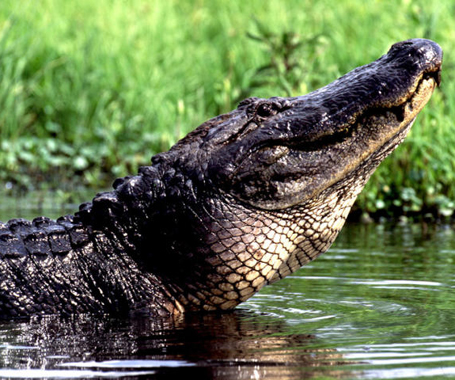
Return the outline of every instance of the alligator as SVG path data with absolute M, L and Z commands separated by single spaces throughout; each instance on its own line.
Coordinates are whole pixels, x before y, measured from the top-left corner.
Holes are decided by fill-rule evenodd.
M 154 317 L 168 317 L 190 312 L 231 310 L 267 285 L 285 277 L 329 249 L 344 223 L 357 196 L 379 164 L 403 141 L 414 121 L 440 82 L 442 50 L 436 43 L 421 38 L 395 43 L 387 53 L 374 62 L 357 68 L 324 87 L 306 95 L 294 97 L 250 98 L 242 101 L 234 111 L 209 119 L 167 151 L 151 157 L 152 165 L 139 168 L 137 175 L 115 180 L 112 191 L 97 194 L 92 201 L 81 205 L 77 213 L 54 220 L 41 216 L 31 221 L 16 218 L 0 225 L 0 317 L 9 319 L 46 314 L 145 314 Z

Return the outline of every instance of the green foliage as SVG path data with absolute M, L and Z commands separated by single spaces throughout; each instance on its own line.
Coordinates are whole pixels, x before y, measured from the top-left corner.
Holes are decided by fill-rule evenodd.
M 256 19 L 254 19 L 257 30 L 256 34 L 248 32 L 247 35 L 250 39 L 260 42 L 266 49 L 270 61 L 258 68 L 255 72 L 250 83 L 249 92 L 268 86 L 275 88 L 279 88 L 287 96 L 295 96 L 308 92 L 308 87 L 307 83 L 311 82 L 312 71 L 317 58 L 327 45 L 327 39 L 320 35 L 305 37 L 291 31 L 284 31 L 280 33 L 275 33 Z M 313 85 L 320 82 L 317 80 L 313 80 Z
M 5 0 L 0 3 L 0 169 L 0 188 L 27 189 L 71 187 L 76 184 L 104 189 L 116 177 L 136 172 L 137 166 L 148 164 L 150 156 L 169 147 L 185 134 L 207 119 L 236 107 L 238 100 L 248 96 L 293 96 L 314 90 L 357 66 L 367 63 L 385 52 L 393 42 L 416 37 L 430 38 L 441 44 L 446 53 L 442 85 L 418 119 L 407 141 L 381 166 L 359 198 L 357 205 L 363 211 L 388 216 L 402 213 L 443 217 L 453 213 L 455 199 L 454 62 L 452 54 L 455 43 L 455 3 L 449 0 L 427 2 L 422 0 L 330 1 L 273 0 L 180 2 L 176 0 L 158 1 L 81 0 L 76 2 L 51 0 L 22 1 Z

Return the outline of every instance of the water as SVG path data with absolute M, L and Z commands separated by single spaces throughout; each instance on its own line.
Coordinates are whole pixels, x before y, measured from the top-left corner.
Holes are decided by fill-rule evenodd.
M 134 319 L 96 318 L 81 315 L 67 320 L 56 317 L 34 318 L 29 321 L 0 322 L 0 378 L 95 378 L 158 379 L 195 377 L 201 379 L 439 379 L 455 377 L 455 294 L 454 289 L 455 231 L 448 226 L 398 225 L 346 225 L 332 250 L 284 280 L 266 288 L 232 313 L 188 316 L 169 321 L 158 321 L 145 318 Z

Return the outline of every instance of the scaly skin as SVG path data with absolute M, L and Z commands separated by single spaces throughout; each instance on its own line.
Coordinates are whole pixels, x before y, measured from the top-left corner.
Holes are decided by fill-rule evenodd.
M 168 151 L 152 158 L 152 166 L 140 168 L 138 175 L 116 180 L 113 191 L 96 195 L 91 203 L 83 204 L 77 214 L 53 221 L 40 217 L 33 221 L 13 220 L 0 226 L 0 317 L 7 318 L 44 314 L 141 312 L 154 316 L 164 316 L 198 310 L 229 310 L 250 297 L 263 287 L 290 274 L 328 249 L 338 234 L 358 194 L 381 161 L 403 141 L 413 122 L 439 83 L 442 52 L 439 46 L 431 41 L 415 39 L 395 44 L 388 53 L 373 63 L 356 69 L 323 88 L 304 96 L 291 98 L 245 99 L 236 110 L 207 121 Z

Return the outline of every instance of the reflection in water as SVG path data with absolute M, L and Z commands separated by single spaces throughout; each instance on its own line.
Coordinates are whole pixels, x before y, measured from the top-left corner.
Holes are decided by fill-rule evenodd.
M 121 320 L 109 319 L 102 320 L 84 316 L 63 320 L 56 317 L 37 318 L 27 322 L 10 322 L 2 324 L 0 339 L 3 343 L 0 358 L 2 368 L 21 368 L 17 375 L 30 377 L 34 375 L 83 377 L 104 374 L 111 377 L 148 375 L 152 373 L 157 376 L 193 374 L 199 378 L 235 379 L 298 378 L 312 378 L 323 374 L 338 378 L 347 374 L 329 368 L 343 363 L 342 355 L 333 348 L 317 348 L 317 338 L 311 335 L 287 333 L 282 320 L 248 312 L 238 311 L 231 313 L 221 314 L 198 315 L 173 321 L 154 321 L 147 319 Z M 32 372 L 26 369 L 41 369 L 46 371 Z M 14 372 L 0 372 L 0 375 L 12 375 Z

